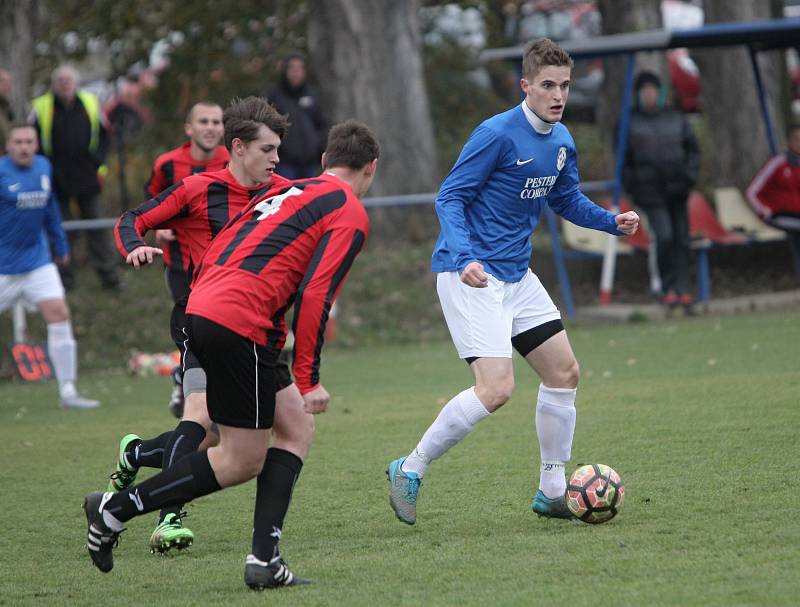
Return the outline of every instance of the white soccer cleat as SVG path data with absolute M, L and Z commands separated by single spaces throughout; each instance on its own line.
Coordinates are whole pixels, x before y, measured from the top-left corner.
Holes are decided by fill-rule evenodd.
M 60 407 L 64 408 L 87 409 L 96 408 L 100 406 L 100 401 L 88 398 L 77 393 L 73 395 L 61 397 L 59 401 Z

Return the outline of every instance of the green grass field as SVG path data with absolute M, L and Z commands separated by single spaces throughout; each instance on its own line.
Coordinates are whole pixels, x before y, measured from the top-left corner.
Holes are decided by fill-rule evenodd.
M 247 590 L 242 581 L 244 556 L 249 552 L 254 485 L 250 484 L 203 498 L 188 506 L 187 524 L 196 534 L 196 546 L 178 556 L 156 557 L 147 552 L 155 514 L 132 520 L 115 553 L 115 570 L 104 576 L 92 566 L 84 550 L 85 528 L 81 505 L 84 494 L 101 487 L 112 468 L 118 439 L 128 431 L 151 436 L 175 424 L 166 411 L 167 378 L 136 379 L 117 373 L 93 372 L 82 377 L 85 391 L 104 400 L 97 411 L 63 411 L 55 408 L 55 385 L 0 384 L 0 504 L 5 514 L 0 537 L 0 605 L 205 605 L 449 605 L 796 605 L 800 599 L 800 476 L 798 472 L 800 413 L 800 310 L 789 312 L 600 327 L 571 326 L 571 340 L 583 368 L 572 464 L 596 462 L 612 464 L 626 480 L 627 500 L 618 518 L 603 526 L 539 519 L 530 511 L 538 452 L 533 421 L 537 381 L 520 363 L 513 400 L 429 470 L 420 496 L 418 525 L 402 526 L 389 510 L 384 470 L 388 461 L 409 451 L 443 403 L 471 381 L 448 342 L 363 349 L 330 348 L 323 365 L 323 381 L 333 396 L 330 412 L 318 418 L 316 442 L 300 480 L 284 530 L 283 553 L 295 571 L 315 580 L 312 586 L 260 594 Z

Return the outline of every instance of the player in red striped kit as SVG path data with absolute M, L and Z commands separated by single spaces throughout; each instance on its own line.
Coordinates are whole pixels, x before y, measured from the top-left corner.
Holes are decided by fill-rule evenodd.
M 199 101 L 190 108 L 184 124 L 184 131 L 189 140 L 182 145 L 161 155 L 156 159 L 151 176 L 145 186 L 145 194 L 148 199 L 153 198 L 169 187 L 194 174 L 218 171 L 227 167 L 229 156 L 227 148 L 221 144 L 224 134 L 222 109 L 218 104 L 208 101 Z M 181 233 L 174 230 L 156 230 L 156 244 L 163 249 L 166 283 L 174 303 L 180 303 L 184 306 L 188 297 L 191 274 L 189 267 L 190 255 L 188 243 L 184 242 Z M 172 372 L 173 388 L 169 405 L 170 411 L 180 420 L 183 411 L 182 370 L 179 364 Z
M 225 227 L 209 247 L 196 274 L 187 308 L 190 320 L 189 344 L 208 374 L 208 411 L 221 430 L 220 446 L 186 456 L 156 476 L 118 493 L 90 493 L 83 504 L 87 514 L 89 551 L 94 564 L 104 572 L 113 568 L 112 548 L 125 522 L 140 514 L 193 499 L 248 480 L 259 474 L 267 451 L 274 414 L 277 385 L 276 362 L 286 334 L 284 314 L 294 304 L 295 353 L 293 371 L 307 411 L 314 414 L 326 411 L 330 398 L 319 378 L 320 355 L 328 312 L 366 238 L 368 229 L 367 215 L 359 200 L 368 190 L 375 173 L 380 148 L 369 130 L 358 122 L 351 121 L 332 127 L 323 159 L 323 175 L 276 186 L 254 201 Z M 245 582 L 252 588 L 286 586 L 305 582 L 289 572 L 276 546 L 282 529 L 270 523 L 270 507 L 259 485 L 256 497 L 252 553 L 245 560 Z M 139 255 L 152 259 L 153 250 L 143 250 Z

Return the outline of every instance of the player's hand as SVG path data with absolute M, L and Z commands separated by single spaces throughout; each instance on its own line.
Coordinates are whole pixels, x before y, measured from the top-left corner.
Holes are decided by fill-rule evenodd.
M 322 413 L 326 411 L 330 400 L 330 395 L 320 383 L 314 390 L 302 395 L 304 400 L 304 408 L 307 413 L 314 414 Z
M 70 256 L 67 254 L 68 255 L 54 257 L 54 260 L 57 265 L 62 267 L 68 265 L 70 260 Z
M 157 243 L 168 242 L 174 241 L 176 239 L 174 230 L 170 229 L 160 229 L 155 231 L 155 239 Z
M 461 281 L 471 287 L 478 288 L 483 288 L 488 286 L 488 275 L 484 272 L 483 265 L 479 262 L 475 261 L 468 264 L 461 273 Z
M 152 263 L 156 255 L 163 255 L 163 250 L 159 248 L 147 246 L 146 245 L 135 248 L 126 258 L 126 263 L 127 263 L 137 269 L 144 265 Z
M 617 229 L 621 232 L 627 235 L 633 235 L 638 229 L 640 220 L 638 214 L 633 211 L 627 211 L 627 212 L 620 214 L 615 217 L 615 221 L 617 225 Z

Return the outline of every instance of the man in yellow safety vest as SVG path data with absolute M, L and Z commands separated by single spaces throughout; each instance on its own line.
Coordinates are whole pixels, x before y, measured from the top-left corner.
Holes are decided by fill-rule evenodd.
M 40 152 L 49 158 L 53 166 L 54 189 L 60 202 L 62 215 L 65 220 L 76 218 L 72 204 L 76 205 L 80 219 L 100 218 L 100 195 L 102 182 L 107 172 L 104 162 L 108 145 L 108 138 L 98 98 L 92 92 L 78 89 L 79 77 L 77 71 L 69 65 L 60 65 L 51 75 L 51 90 L 33 100 L 30 122 L 39 132 Z M 87 234 L 90 258 L 104 288 L 117 289 L 120 285 L 109 234 L 106 230 L 90 230 Z M 74 287 L 76 281 L 71 267 L 62 268 L 62 281 L 67 291 Z

